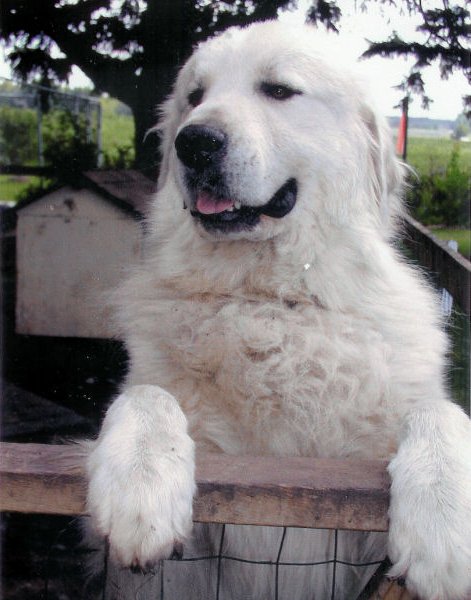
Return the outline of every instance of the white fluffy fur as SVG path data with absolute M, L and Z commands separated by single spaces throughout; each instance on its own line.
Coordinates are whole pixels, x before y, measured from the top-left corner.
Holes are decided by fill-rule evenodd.
M 143 264 L 119 291 L 119 320 L 131 357 L 129 374 L 121 395 L 112 405 L 88 463 L 90 480 L 89 507 L 99 532 L 109 538 L 113 553 L 124 565 L 145 564 L 168 554 L 174 542 L 186 540 L 190 534 L 194 439 L 197 449 L 233 454 L 323 456 L 391 459 L 392 486 L 389 543 L 394 575 L 406 577 L 409 588 L 427 600 L 460 600 L 471 589 L 471 430 L 469 419 L 449 401 L 443 376 L 447 343 L 441 328 L 436 299 L 418 272 L 404 263 L 390 243 L 400 208 L 401 168 L 394 157 L 387 129 L 353 76 L 325 60 L 316 45 L 316 32 L 305 28 L 294 31 L 274 22 L 230 31 L 202 45 L 182 69 L 173 94 L 162 110 L 163 165 Z M 214 236 L 202 231 L 182 204 L 189 200 L 173 145 L 177 132 L 187 124 L 204 124 L 224 130 L 230 142 L 224 166 L 233 197 L 253 206 L 265 204 L 286 179 L 295 176 L 299 186 L 298 202 L 290 214 L 279 220 L 264 217 L 253 232 Z M 221 598 L 270 598 L 272 580 L 246 567 L 227 565 Z M 277 552 L 278 529 L 228 530 L 227 548 L 233 553 Z M 299 572 L 282 580 L 287 598 L 328 598 L 330 568 L 312 575 Z M 285 558 L 308 560 L 328 552 L 329 532 L 291 532 Z M 382 544 L 379 537 L 351 534 L 340 547 L 352 557 L 372 558 L 371 546 Z M 281 103 L 263 96 L 258 85 L 267 79 L 299 88 L 303 93 Z M 360 580 L 351 573 L 338 577 L 344 587 L 337 597 L 351 599 Z M 198 84 L 206 88 L 203 103 L 193 109 L 185 99 Z M 193 598 L 211 597 L 197 586 L 194 568 L 191 575 Z M 128 584 L 130 595 L 140 583 Z

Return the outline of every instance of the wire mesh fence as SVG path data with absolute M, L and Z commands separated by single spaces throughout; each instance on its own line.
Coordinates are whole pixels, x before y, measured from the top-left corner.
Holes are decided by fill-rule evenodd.
M 182 555 L 177 553 L 170 559 L 162 561 L 147 570 L 119 568 L 112 560 L 107 547 L 88 547 L 81 542 L 80 519 L 24 515 L 12 515 L 8 527 L 6 554 L 4 558 L 4 600 L 27 598 L 34 600 L 252 600 L 350 600 L 371 598 L 371 581 L 377 572 L 384 572 L 384 534 L 369 534 L 339 530 L 315 530 L 281 527 L 275 528 L 226 525 L 196 525 L 195 542 L 185 545 Z M 95 574 L 91 577 L 89 570 L 92 563 Z M 362 537 L 364 546 L 356 546 Z M 22 559 L 14 565 L 17 555 Z
M 204 555 L 184 557 L 162 561 L 153 569 L 140 575 L 133 575 L 134 581 L 130 582 L 128 573 L 120 573 L 128 579 L 127 586 L 122 577 L 114 579 L 110 572 L 110 559 L 107 553 L 102 600 L 119 600 L 126 598 L 161 600 L 175 600 L 182 597 L 209 600 L 238 600 L 255 599 L 271 600 L 317 598 L 328 600 L 350 600 L 361 597 L 363 591 L 378 569 L 384 565 L 384 552 L 378 551 L 377 560 L 349 560 L 340 553 L 340 538 L 349 533 L 337 530 L 317 532 L 321 533 L 320 546 L 311 547 L 311 559 L 307 558 L 310 552 L 304 552 L 304 560 L 293 559 L 286 545 L 290 534 L 296 538 L 306 532 L 283 527 L 276 532 L 279 542 L 267 550 L 274 555 L 272 559 L 263 559 L 263 549 L 258 549 L 260 557 L 247 558 L 230 552 L 225 546 L 225 541 L 230 525 L 219 526 L 216 552 Z M 315 560 L 319 553 L 325 554 L 324 560 Z M 195 568 L 199 571 L 200 577 L 195 576 Z M 190 564 L 192 569 L 184 568 Z
M 87 141 L 95 143 L 97 147 L 97 160 L 99 164 L 102 159 L 102 119 L 100 99 L 96 97 L 47 87 L 37 84 L 19 84 L 4 77 L 0 77 L 0 160 L 4 166 L 31 166 L 35 164 L 42 167 L 47 163 L 45 155 L 46 141 L 43 129 L 50 128 L 61 114 L 73 115 L 75 120 L 56 122 L 62 129 L 70 127 L 73 122 L 82 124 L 85 130 Z

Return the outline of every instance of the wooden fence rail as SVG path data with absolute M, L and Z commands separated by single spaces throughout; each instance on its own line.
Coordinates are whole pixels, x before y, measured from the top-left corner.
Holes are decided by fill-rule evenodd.
M 196 474 L 198 493 L 194 503 L 194 521 L 204 522 L 378 531 L 386 531 L 388 524 L 387 514 L 390 483 L 385 462 L 301 458 L 237 457 L 215 454 L 202 454 L 198 456 Z M 0 511 L 70 515 L 85 514 L 86 484 L 75 446 L 59 445 L 0 443 Z
M 459 253 L 448 247 L 447 243 L 435 237 L 431 231 L 408 215 L 405 220 L 405 233 L 402 240 L 419 264 L 426 269 L 435 278 L 438 285 L 448 290 L 461 309 L 466 315 L 470 316 L 470 302 L 471 262 Z
M 198 492 L 194 502 L 194 520 L 198 522 L 282 526 L 370 531 L 386 531 L 388 527 L 389 479 L 384 461 L 361 461 L 355 460 L 226 456 L 218 454 L 200 454 L 197 458 L 196 476 Z M 60 445 L 0 443 L 0 511 L 24 513 L 67 515 L 85 515 L 86 482 L 79 452 L 73 445 Z M 358 599 L 365 600 L 414 600 L 401 584 L 385 577 L 388 566 L 386 561 L 379 568 Z

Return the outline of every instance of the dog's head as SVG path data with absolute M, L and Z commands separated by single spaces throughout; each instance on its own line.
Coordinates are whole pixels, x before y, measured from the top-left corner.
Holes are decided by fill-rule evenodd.
M 307 222 L 349 223 L 361 217 L 376 226 L 384 228 L 384 216 L 391 211 L 400 181 L 399 170 L 383 125 L 365 99 L 361 87 L 352 75 L 333 66 L 318 50 L 315 30 L 308 27 L 294 29 L 275 22 L 268 22 L 241 29 L 232 29 L 200 46 L 180 72 L 173 95 L 164 105 L 161 129 L 163 137 L 163 157 L 160 188 L 170 182 L 178 187 L 180 199 L 188 209 L 185 215 L 203 236 L 218 240 L 250 239 L 259 240 L 271 238 L 288 229 L 296 228 Z

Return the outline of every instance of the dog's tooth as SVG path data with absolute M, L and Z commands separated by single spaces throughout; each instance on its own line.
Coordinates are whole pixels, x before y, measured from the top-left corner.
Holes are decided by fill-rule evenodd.
M 235 202 L 234 203 L 234 207 L 237 211 L 238 210 L 241 208 L 241 202 L 237 201 Z

